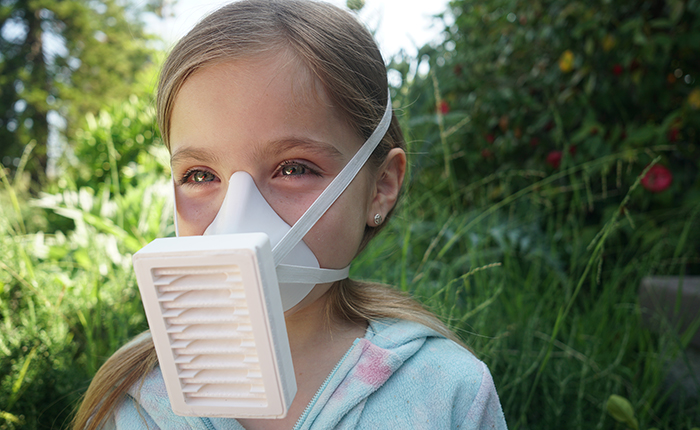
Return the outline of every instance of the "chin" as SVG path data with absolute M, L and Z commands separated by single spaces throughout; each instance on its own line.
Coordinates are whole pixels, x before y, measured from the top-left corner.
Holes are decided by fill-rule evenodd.
M 284 312 L 285 319 L 288 320 L 298 314 L 302 314 L 306 312 L 317 311 L 325 311 L 325 300 L 322 300 L 333 284 L 331 282 L 326 284 L 317 284 L 306 297 L 297 304 L 288 310 Z

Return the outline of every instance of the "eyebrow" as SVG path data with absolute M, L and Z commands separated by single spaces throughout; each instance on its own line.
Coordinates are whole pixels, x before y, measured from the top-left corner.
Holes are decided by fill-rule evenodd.
M 198 148 L 192 147 L 186 147 L 176 151 L 176 152 L 172 154 L 170 160 L 171 166 L 177 163 L 181 162 L 185 160 L 192 160 L 204 163 L 208 163 L 219 159 L 219 156 L 207 149 Z
M 287 137 L 281 139 L 268 142 L 264 147 L 256 149 L 254 155 L 263 159 L 278 157 L 282 155 L 286 152 L 301 148 L 301 149 L 342 161 L 344 157 L 342 153 L 334 146 L 325 142 L 315 140 L 306 138 L 292 137 Z M 172 154 L 170 160 L 171 166 L 185 161 L 183 160 L 196 161 L 205 164 L 211 163 L 220 159 L 219 155 L 208 149 L 192 147 L 185 147 L 178 150 Z
M 256 155 L 263 157 L 275 157 L 283 155 L 286 152 L 297 149 L 301 149 L 339 160 L 344 158 L 343 154 L 334 146 L 325 142 L 313 140 L 314 139 L 295 137 L 294 136 L 272 141 L 256 152 Z

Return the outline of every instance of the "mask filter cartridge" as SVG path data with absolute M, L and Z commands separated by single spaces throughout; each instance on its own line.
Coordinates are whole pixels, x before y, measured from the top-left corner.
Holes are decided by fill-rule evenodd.
M 296 386 L 275 269 L 268 237 L 263 233 L 166 238 L 153 241 L 134 256 L 134 265 L 153 340 L 173 411 L 178 415 L 193 416 L 264 417 L 284 417 L 296 391 Z

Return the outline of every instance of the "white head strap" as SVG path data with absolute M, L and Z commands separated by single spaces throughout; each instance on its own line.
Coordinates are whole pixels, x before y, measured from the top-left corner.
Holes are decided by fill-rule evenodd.
M 361 169 L 383 138 L 389 128 L 392 117 L 391 93 L 388 93 L 386 109 L 380 122 L 368 139 L 348 163 L 321 194 L 292 227 L 291 229 L 272 250 L 276 266 L 306 234 L 343 192 Z

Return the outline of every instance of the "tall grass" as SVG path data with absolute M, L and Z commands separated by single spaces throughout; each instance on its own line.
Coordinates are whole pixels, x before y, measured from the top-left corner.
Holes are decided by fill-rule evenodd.
M 678 396 L 678 388 L 664 383 L 670 361 L 682 355 L 698 322 L 684 333 L 666 324 L 661 333 L 651 333 L 642 323 L 643 310 L 638 303 L 638 291 L 642 278 L 649 275 L 682 274 L 688 261 L 677 256 L 696 253 L 692 239 L 688 240 L 690 229 L 698 223 L 697 213 L 700 203 L 671 217 L 659 213 L 637 226 L 625 208 L 645 191 L 636 182 L 624 191 L 589 190 L 590 194 L 576 193 L 577 187 L 551 186 L 584 170 L 584 166 L 573 166 L 569 170 L 547 176 L 502 195 L 500 200 L 459 212 L 452 209 L 452 197 L 442 197 L 441 189 L 460 189 L 454 184 L 439 183 L 431 189 L 414 176 L 399 214 L 382 238 L 371 244 L 353 267 L 353 274 L 390 283 L 414 294 L 446 321 L 491 368 L 510 428 L 616 428 L 616 421 L 606 412 L 606 401 L 614 394 L 629 398 L 642 428 L 691 428 L 700 422 L 699 398 Z M 592 228 L 584 222 L 591 202 L 609 198 L 616 193 L 617 209 L 608 214 L 601 228 Z M 504 175 L 489 179 L 503 189 Z M 600 159 L 591 163 L 606 163 L 612 160 Z
M 387 228 L 353 263 L 352 276 L 388 283 L 413 294 L 448 323 L 491 368 L 510 428 L 536 429 L 567 428 L 622 428 L 606 411 L 606 400 L 614 393 L 630 400 L 641 428 L 689 428 L 700 423 L 698 399 L 674 395 L 677 387 L 664 385 L 668 362 L 682 355 L 690 335 L 667 325 L 660 334 L 645 329 L 636 293 L 642 278 L 649 274 L 682 274 L 693 252 L 700 205 L 685 206 L 674 213 L 660 212 L 641 217 L 626 210 L 643 191 L 636 183 L 625 189 L 592 189 L 586 186 L 585 166 L 574 166 L 550 176 L 540 172 L 502 172 L 461 188 L 452 175 L 436 180 L 417 169 L 408 182 L 402 204 Z M 0 429 L 62 428 L 94 372 L 115 349 L 146 327 L 129 256 L 154 237 L 172 234 L 167 181 L 144 164 L 136 174 L 134 184 L 117 195 L 86 189 L 66 189 L 28 201 L 20 179 L 4 178 L 0 198 Z M 590 204 L 617 202 L 598 228 L 587 222 Z M 628 153 L 590 162 L 625 162 Z M 471 199 L 469 209 L 455 203 Z

